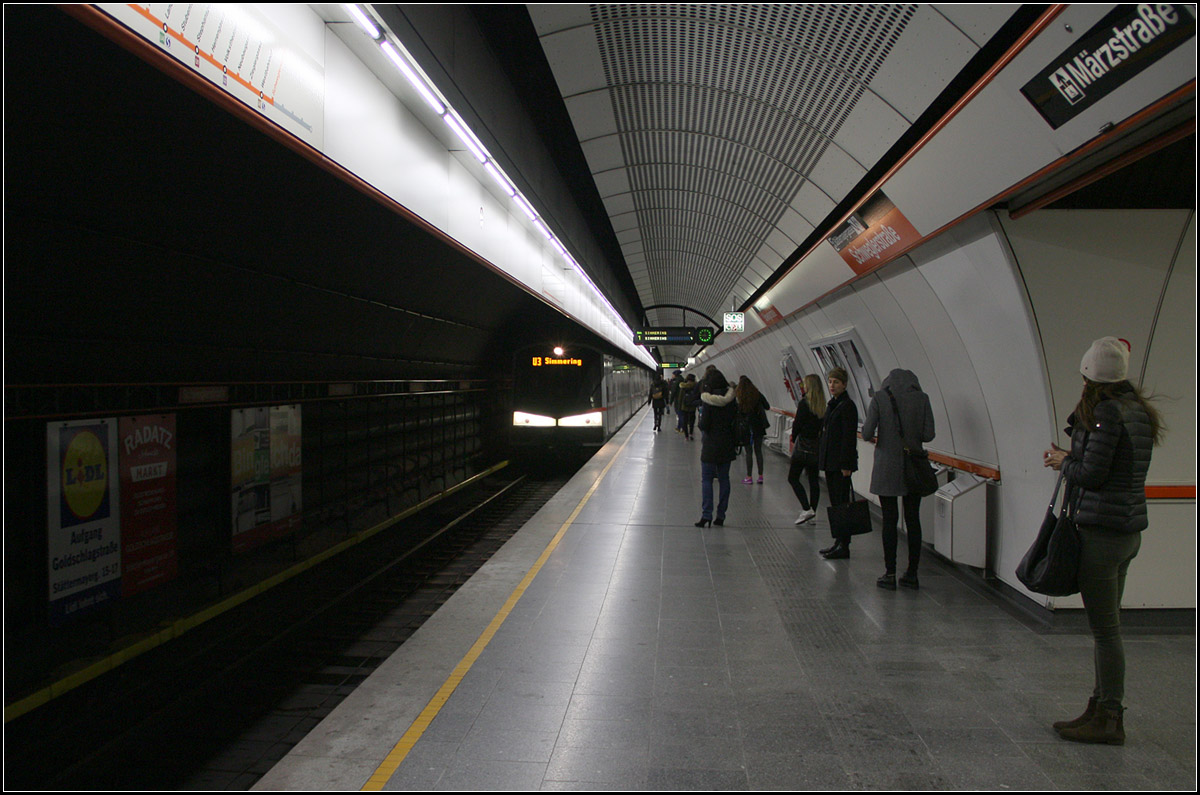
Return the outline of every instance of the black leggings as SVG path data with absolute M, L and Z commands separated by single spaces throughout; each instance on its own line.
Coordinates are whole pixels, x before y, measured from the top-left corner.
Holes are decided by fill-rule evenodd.
M 819 471 L 815 460 L 798 457 L 792 457 L 787 478 L 803 510 L 817 510 L 820 498 L 820 486 Z M 802 473 L 807 469 L 807 477 L 812 498 L 811 503 L 800 480 Z
M 882 538 L 886 572 L 892 573 L 896 572 L 898 537 L 899 505 L 899 496 L 879 496 L 882 513 Z M 908 545 L 908 573 L 916 574 L 919 564 L 922 542 L 922 533 L 920 521 L 920 496 L 907 495 L 902 498 Z

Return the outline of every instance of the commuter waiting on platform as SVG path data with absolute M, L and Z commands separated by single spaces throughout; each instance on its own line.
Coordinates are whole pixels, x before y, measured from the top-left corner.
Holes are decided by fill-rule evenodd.
M 908 546 L 907 572 L 899 578 L 899 585 L 914 589 L 919 588 L 918 573 L 922 541 L 922 531 L 920 523 L 920 495 L 909 494 L 905 481 L 905 458 L 908 449 L 917 450 L 935 437 L 935 425 L 929 398 L 921 389 L 916 375 L 908 370 L 894 369 L 883 382 L 881 390 L 876 391 L 866 412 L 861 433 L 864 441 L 876 443 L 870 488 L 871 493 L 879 496 L 882 513 L 882 537 L 885 572 L 876 582 L 879 587 L 895 591 L 897 584 L 896 572 L 899 511 L 898 501 L 902 498 Z
M 676 402 L 676 411 L 679 417 L 679 430 L 689 442 L 693 437 L 696 419 L 696 411 L 700 404 L 700 389 L 694 374 L 688 374 L 685 380 L 679 385 L 678 396 Z
M 1128 342 L 1110 336 L 1094 342 L 1082 359 L 1083 393 L 1068 421 L 1070 452 L 1053 445 L 1043 453 L 1043 465 L 1062 472 L 1080 536 L 1081 550 L 1078 585 L 1094 641 L 1095 684 L 1085 712 L 1076 719 L 1052 724 L 1062 738 L 1083 743 L 1124 744 L 1123 708 L 1125 659 L 1118 618 L 1128 567 L 1140 549 L 1141 533 L 1148 526 L 1145 486 L 1153 446 L 1161 443 L 1165 430 L 1159 413 L 1148 401 L 1145 395 L 1126 379 L 1130 350 Z
M 747 484 L 753 483 L 753 468 L 756 459 L 758 467 L 758 483 L 763 483 L 763 444 L 765 433 L 769 426 L 767 411 L 771 408 L 769 403 L 747 376 L 741 376 L 736 388 L 738 445 L 745 451 L 747 476 L 742 481 Z
M 708 372 L 704 381 L 697 389 L 702 403 L 700 423 L 702 438 L 701 456 L 702 516 L 695 526 L 702 527 L 712 524 L 723 525 L 728 507 L 730 492 L 730 467 L 737 454 L 735 431 L 737 408 L 735 400 L 735 388 L 729 384 L 722 373 L 714 367 Z M 714 515 L 713 492 L 712 482 L 715 477 L 718 481 L 720 492 Z
M 831 506 L 847 504 L 852 500 L 852 487 L 851 474 L 858 469 L 857 451 L 858 410 L 846 391 L 848 374 L 842 367 L 835 367 L 828 373 L 827 380 L 831 399 L 827 405 L 818 446 L 819 466 L 825 473 Z M 827 559 L 842 559 L 850 557 L 849 550 L 851 535 L 842 535 L 835 538 L 835 544 L 819 552 Z
M 815 521 L 820 497 L 820 486 L 818 460 L 818 441 L 824 415 L 826 411 L 826 399 L 821 378 L 813 373 L 804 377 L 801 387 L 801 397 L 797 404 L 791 432 L 791 459 L 787 478 L 802 508 L 795 524 L 800 525 Z M 801 476 L 806 470 L 810 493 L 806 493 L 800 481 Z
M 679 386 L 684 379 L 681 370 L 675 369 L 669 382 L 668 403 L 667 405 L 668 409 L 673 411 L 678 397 L 678 392 Z M 677 430 L 680 430 L 680 428 L 677 417 Z
M 648 397 L 653 411 L 654 421 L 654 426 L 653 430 L 657 432 L 661 430 L 661 423 L 665 408 L 667 404 L 667 399 L 670 389 L 668 384 L 661 376 L 657 376 L 650 388 Z

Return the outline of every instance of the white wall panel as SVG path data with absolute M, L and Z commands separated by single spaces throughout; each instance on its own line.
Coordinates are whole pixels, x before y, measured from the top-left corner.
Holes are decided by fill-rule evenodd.
M 873 360 L 882 371 L 881 377 L 885 378 L 893 368 L 909 369 L 916 374 L 925 392 L 929 395 L 934 418 L 936 433 L 935 439 L 925 446 L 929 449 L 953 455 L 955 449 L 952 425 L 949 420 L 940 383 L 919 336 L 892 292 L 876 276 L 856 283 L 856 290 L 880 331 L 871 334 L 869 345 Z M 906 259 L 904 264 L 897 264 L 898 268 L 913 267 Z
M 1052 428 L 1053 440 L 1064 446 L 1069 442 L 1061 431 L 1081 389 L 1080 358 L 1094 339 L 1109 335 L 1127 338 L 1134 345 L 1129 368 L 1135 379 L 1145 361 L 1148 373 L 1191 368 L 1192 374 L 1172 372 L 1182 390 L 1180 402 L 1160 401 L 1169 428 L 1177 416 L 1185 416 L 1193 429 L 1181 436 L 1169 435 L 1163 447 L 1155 448 L 1151 484 L 1194 484 L 1195 342 L 1194 239 L 1191 214 L 1186 211 L 1042 210 L 1013 222 L 1002 215 L 1000 219 L 1021 269 L 1040 332 L 1056 416 Z M 1150 503 L 1151 526 L 1143 535 L 1143 550 L 1131 568 L 1123 602 L 1128 606 L 1195 608 L 1195 502 L 1154 501 Z M 1191 247 L 1180 260 L 1180 282 L 1167 292 L 1151 344 L 1151 326 L 1167 284 L 1168 271 L 1181 241 Z M 1056 607 L 1078 607 L 1079 597 L 1051 600 Z M 1048 496 L 1051 484 L 1042 489 Z M 1147 349 L 1153 358 L 1146 362 Z
M 1061 429 L 1078 400 L 1081 386 L 1079 360 L 1095 338 L 1112 335 L 1131 341 L 1130 372 L 1139 373 L 1149 345 L 1150 332 L 1169 267 L 1186 221 L 1186 211 L 1102 211 L 1042 210 L 1015 221 L 1000 218 L 1022 271 L 1041 333 L 1056 412 L 1055 427 Z
M 862 96 L 835 136 L 834 141 L 845 150 L 864 168 L 871 168 L 907 130 L 910 124 L 892 107 L 871 91 L 867 91 Z
M 567 266 L 542 235 L 532 229 L 514 207 L 492 190 L 492 184 L 469 156 L 451 152 L 353 53 L 330 27 L 326 33 L 326 82 L 327 90 L 324 154 L 525 286 L 530 292 L 559 307 L 633 357 L 649 364 L 650 359 L 645 350 L 632 344 L 632 335 L 616 331 L 608 312 L 579 275 Z
M 448 222 L 447 198 L 449 153 L 396 99 L 394 95 L 356 58 L 336 36 L 328 34 L 326 52 L 325 154 L 395 200 L 440 228 Z
M 1164 444 L 1155 450 L 1148 481 L 1157 485 L 1194 485 L 1196 481 L 1196 294 L 1196 218 L 1193 212 L 1188 218 L 1175 264 L 1169 276 L 1147 357 L 1143 385 L 1151 392 L 1161 396 L 1158 405 L 1165 417 L 1168 433 Z
M 1113 5 L 1069 5 L 1064 12 L 1017 56 L 1007 67 L 885 185 L 883 189 L 922 234 L 929 234 L 1098 135 L 1103 125 L 1122 121 L 1195 77 L 1195 46 L 1181 46 L 1058 129 L 1054 131 L 1020 92 L 1020 88 L 1110 10 Z
M 935 4 L 931 7 L 944 16 L 958 29 L 964 32 L 978 47 L 982 47 L 1017 10 L 1016 4 L 978 4 Z
M 1054 474 L 1042 466 L 1040 455 L 1053 435 L 1051 404 L 1037 331 L 1018 271 L 993 216 L 986 214 L 970 220 L 915 252 L 913 258 L 946 309 L 972 361 L 995 446 L 994 462 L 1001 473 L 1001 486 L 992 492 L 997 504 L 993 506 L 995 520 L 989 544 L 989 563 L 999 579 L 1024 592 L 1015 574 L 1016 567 L 1036 534 L 1054 481 Z
M 993 431 L 976 369 L 950 314 L 919 269 L 901 268 L 894 270 L 886 269 L 880 280 L 904 310 L 909 322 L 924 345 L 928 359 L 935 368 L 954 442 L 954 455 L 967 460 L 991 466 L 997 465 Z
M 921 5 L 918 9 L 902 37 L 885 62 L 884 66 L 871 81 L 870 88 L 900 113 L 911 123 L 920 115 L 975 53 L 978 47 L 943 16 L 928 6 Z M 931 60 L 930 53 L 946 53 L 942 60 Z

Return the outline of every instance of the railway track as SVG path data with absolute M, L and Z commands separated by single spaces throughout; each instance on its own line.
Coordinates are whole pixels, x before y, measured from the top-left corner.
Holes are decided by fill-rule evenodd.
M 248 789 L 382 663 L 565 483 L 570 474 L 549 479 L 521 477 L 450 499 L 256 598 L 159 649 L 146 654 L 6 725 L 5 785 L 6 789 Z

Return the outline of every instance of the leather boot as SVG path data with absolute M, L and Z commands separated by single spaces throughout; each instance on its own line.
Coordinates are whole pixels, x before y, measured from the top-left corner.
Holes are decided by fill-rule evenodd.
M 1087 706 L 1083 714 L 1072 720 L 1055 722 L 1052 727 L 1057 731 L 1067 728 L 1077 728 L 1089 722 L 1094 715 L 1098 705 L 1098 701 L 1094 696 L 1089 698 Z
M 1123 709 L 1113 710 L 1100 705 L 1090 720 L 1086 723 L 1077 727 L 1060 729 L 1059 735 L 1064 739 L 1076 742 L 1115 745 L 1123 745 L 1125 741 L 1125 734 L 1123 726 Z
M 828 560 L 842 559 L 846 559 L 850 557 L 849 549 L 849 545 L 840 539 L 828 552 L 822 553 L 824 558 Z

